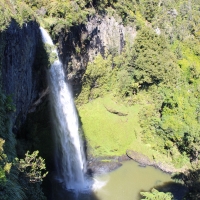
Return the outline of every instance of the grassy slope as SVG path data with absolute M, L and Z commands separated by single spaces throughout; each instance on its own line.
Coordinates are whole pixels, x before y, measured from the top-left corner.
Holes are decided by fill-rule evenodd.
M 96 156 L 112 156 L 121 155 L 125 154 L 127 149 L 134 150 L 143 154 L 147 156 L 151 159 L 155 159 L 159 161 L 167 163 L 171 163 L 171 158 L 164 155 L 152 149 L 150 144 L 146 144 L 141 141 L 142 128 L 140 127 L 138 113 L 142 107 L 148 105 L 142 104 L 136 104 L 132 106 L 126 106 L 120 102 L 118 102 L 111 94 L 106 96 L 103 98 L 99 98 L 92 101 L 79 107 L 78 108 L 79 114 L 82 124 L 82 126 L 88 145 L 89 154 Z M 105 107 L 124 113 L 129 114 L 126 116 L 119 116 L 115 114 L 108 112 Z
M 125 154 L 127 148 L 130 148 L 130 146 L 136 139 L 136 133 L 139 133 L 141 128 L 138 123 L 138 114 L 140 107 L 139 105 L 135 105 L 131 107 L 127 107 L 117 102 L 109 95 L 103 98 L 99 98 L 88 103 L 78 108 L 81 119 L 82 124 L 84 133 L 89 144 L 92 148 L 92 154 L 97 155 L 120 155 Z M 120 116 L 111 113 L 107 111 L 105 107 L 129 114 L 126 116 Z

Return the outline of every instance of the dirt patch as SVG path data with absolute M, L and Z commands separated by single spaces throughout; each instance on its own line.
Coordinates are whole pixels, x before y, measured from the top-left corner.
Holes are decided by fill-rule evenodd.
M 119 116 L 127 116 L 128 114 L 127 113 L 123 113 L 113 109 L 109 108 L 104 105 L 104 106 L 108 112 L 113 113 L 111 114 L 115 114 Z

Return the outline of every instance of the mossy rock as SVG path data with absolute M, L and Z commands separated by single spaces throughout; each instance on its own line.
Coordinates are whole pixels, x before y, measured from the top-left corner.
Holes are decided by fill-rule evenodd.
M 143 165 L 152 165 L 155 163 L 152 161 L 146 156 L 142 154 L 132 150 L 127 150 L 126 153 L 126 155 L 130 158 Z

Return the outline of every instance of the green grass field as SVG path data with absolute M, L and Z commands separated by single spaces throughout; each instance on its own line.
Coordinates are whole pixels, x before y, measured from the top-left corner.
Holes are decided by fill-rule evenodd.
M 138 152 L 143 154 L 147 156 L 152 160 L 154 159 L 159 162 L 166 163 L 172 165 L 172 158 L 157 151 L 153 149 L 152 144 L 146 144 L 141 140 L 142 134 L 142 129 L 139 124 L 139 118 L 138 114 L 141 108 L 148 106 L 148 105 L 144 103 L 138 104 L 131 106 L 125 106 L 123 102 L 119 102 L 111 95 L 107 95 L 102 98 L 98 98 L 88 103 L 78 107 L 79 114 L 82 125 L 83 132 L 87 142 L 87 149 L 89 155 L 98 156 L 118 156 L 126 154 L 126 150 L 130 149 Z M 106 108 L 120 112 L 128 114 L 127 116 L 120 116 L 116 114 L 110 113 Z
M 94 155 L 120 155 L 125 154 L 126 150 L 130 148 L 132 144 L 136 139 L 137 133 L 138 135 L 141 129 L 138 123 L 138 113 L 140 109 L 141 105 L 135 105 L 130 107 L 126 107 L 126 106 L 119 103 L 114 98 L 109 95 L 105 97 L 96 99 L 86 104 L 85 104 L 78 108 L 83 130 L 87 141 L 93 152 L 89 151 Z M 105 108 L 108 108 L 120 112 L 128 114 L 127 116 L 120 116 L 116 114 L 111 113 Z

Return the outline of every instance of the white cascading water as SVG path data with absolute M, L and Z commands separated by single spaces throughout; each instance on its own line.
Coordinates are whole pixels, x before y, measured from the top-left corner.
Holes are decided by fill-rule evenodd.
M 57 177 L 59 181 L 63 183 L 66 188 L 71 190 L 80 191 L 85 188 L 85 177 L 84 177 L 86 165 L 86 161 L 83 149 L 82 141 L 79 135 L 79 127 L 77 114 L 72 95 L 69 86 L 66 81 L 62 63 L 59 61 L 57 51 L 53 43 L 51 38 L 44 28 L 40 27 L 43 43 L 50 45 L 55 49 L 51 51 L 57 54 L 57 58 L 51 66 L 51 67 L 48 71 L 48 76 L 50 91 L 50 96 L 53 113 L 52 118 L 54 125 L 56 152 L 55 154 L 57 167 Z

